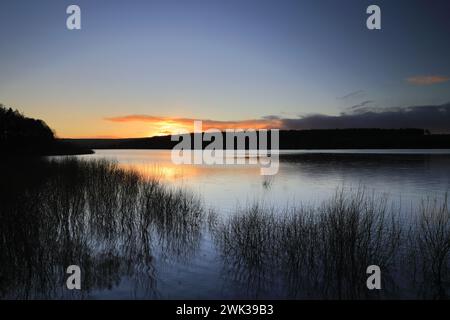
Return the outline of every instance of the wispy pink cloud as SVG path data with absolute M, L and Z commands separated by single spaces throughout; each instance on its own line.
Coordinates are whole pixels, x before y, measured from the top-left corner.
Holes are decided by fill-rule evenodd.
M 437 84 L 449 81 L 450 77 L 443 76 L 437 75 L 430 75 L 426 76 L 416 76 L 407 78 L 406 81 L 411 84 L 418 85 L 428 85 Z
M 201 120 L 203 129 L 205 130 L 210 129 L 217 129 L 221 130 L 242 128 L 247 129 L 247 128 L 260 129 L 269 129 L 280 128 L 282 121 L 277 117 L 269 117 L 258 119 L 252 119 L 232 121 L 226 121 L 205 119 L 182 118 L 145 115 L 127 115 L 123 116 L 105 118 L 105 120 L 118 123 L 139 122 L 144 122 L 149 123 L 156 127 L 159 127 L 159 133 L 165 133 L 168 131 L 163 128 L 171 127 L 192 128 L 194 120 Z

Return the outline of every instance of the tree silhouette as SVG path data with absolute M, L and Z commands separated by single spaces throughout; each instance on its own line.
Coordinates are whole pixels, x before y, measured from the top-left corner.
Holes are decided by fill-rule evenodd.
M 11 108 L 7 108 L 0 103 L 0 150 L 6 154 L 54 154 L 79 153 L 79 147 L 77 151 L 73 146 L 66 143 L 62 143 L 56 139 L 53 131 L 43 120 L 30 118 L 26 117 L 17 110 Z

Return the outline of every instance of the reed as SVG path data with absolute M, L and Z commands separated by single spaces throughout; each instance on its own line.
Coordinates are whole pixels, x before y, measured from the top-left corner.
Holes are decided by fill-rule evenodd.
M 224 270 L 253 297 L 273 295 L 292 298 L 371 299 L 406 297 L 437 298 L 447 298 L 450 285 L 448 269 L 450 265 L 450 217 L 446 200 L 425 205 L 405 221 L 396 208 L 389 204 L 387 197 L 369 194 L 362 188 L 350 193 L 340 188 L 333 198 L 317 206 L 296 206 L 280 209 L 254 204 L 246 208 L 239 208 L 232 216 L 210 225 L 215 241 L 224 260 Z M 369 265 L 378 265 L 382 271 L 382 291 L 368 291 L 366 284 L 367 277 L 366 270 Z
M 172 255 L 182 255 L 187 258 L 196 251 L 202 230 L 202 205 L 196 197 L 182 190 L 171 190 L 158 181 L 145 179 L 133 171 L 120 168 L 117 163 L 104 160 L 94 161 L 83 161 L 72 158 L 49 161 L 37 160 L 24 163 L 1 163 L 2 180 L 0 187 L 0 262 L 0 298 L 34 298 L 67 297 L 68 292 L 64 287 L 67 265 L 76 264 L 83 267 L 83 296 L 94 290 L 108 289 L 118 284 L 123 277 L 133 278 L 137 286 L 146 290 L 145 296 L 151 295 L 156 285 L 156 275 L 154 267 L 154 252 L 160 250 Z

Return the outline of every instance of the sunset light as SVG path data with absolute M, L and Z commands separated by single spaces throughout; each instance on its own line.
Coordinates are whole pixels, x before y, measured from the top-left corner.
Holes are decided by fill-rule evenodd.
M 178 319 L 280 319 L 322 317 L 322 311 L 331 311 L 331 318 L 353 315 L 363 320 L 368 313 L 384 319 L 392 313 L 379 311 L 383 300 L 401 300 L 399 316 L 418 307 L 431 319 L 430 311 L 442 308 L 439 317 L 450 309 L 433 301 L 450 299 L 450 0 L 38 0 L 0 0 L 0 289 L 1 317 L 36 308 L 43 301 L 43 316 L 97 317 L 83 305 L 99 306 L 101 319 L 112 316 Z M 9 300 L 37 300 L 31 304 L 12 303 L 8 311 Z M 50 300 L 63 300 L 61 313 Z

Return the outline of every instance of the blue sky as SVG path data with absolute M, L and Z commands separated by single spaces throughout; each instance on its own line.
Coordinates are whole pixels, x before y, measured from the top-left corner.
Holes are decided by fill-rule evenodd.
M 28 115 L 44 119 L 61 136 L 139 136 L 152 134 L 147 122 L 120 123 L 106 119 L 135 115 L 171 118 L 208 119 L 220 121 L 235 121 L 257 119 L 270 115 L 282 118 L 301 118 L 312 114 L 337 115 L 361 104 L 372 109 L 445 104 L 450 101 L 450 46 L 450 5 L 446 1 L 404 1 L 325 0 L 307 1 L 204 0 L 156 1 L 105 1 L 101 0 L 43 1 L 3 0 L 0 4 L 0 103 L 19 109 Z M 82 30 L 70 31 L 66 29 L 66 7 L 70 4 L 78 4 L 82 11 Z M 382 12 L 382 30 L 371 31 L 366 28 L 366 7 L 371 4 L 380 5 Z

